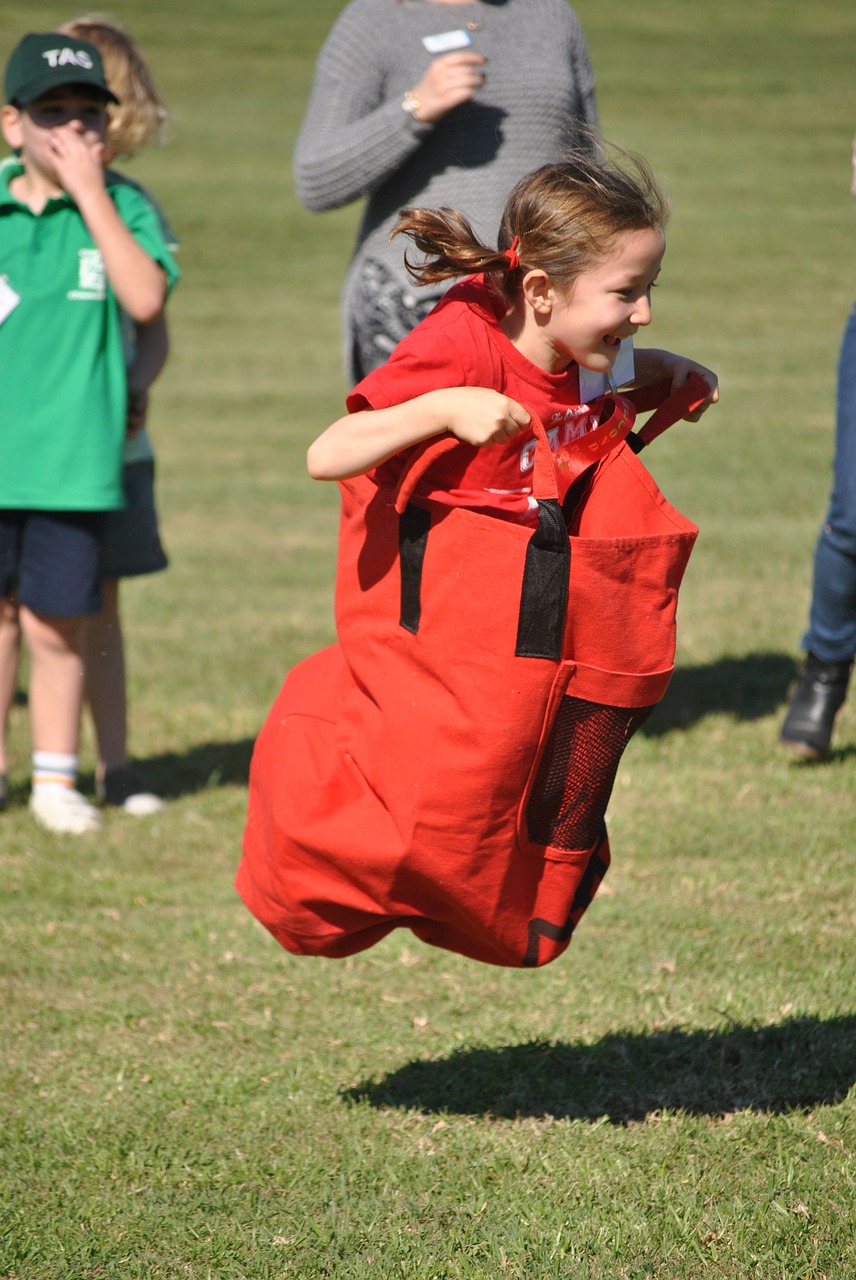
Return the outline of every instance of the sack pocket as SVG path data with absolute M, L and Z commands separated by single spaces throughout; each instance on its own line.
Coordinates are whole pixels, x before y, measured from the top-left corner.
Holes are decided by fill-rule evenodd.
M 529 843 L 545 847 L 545 857 L 564 861 L 567 855 L 592 848 L 600 837 L 618 766 L 629 740 L 652 711 L 653 706 L 631 708 L 608 706 L 565 694 L 562 698 L 525 801 L 525 828 Z

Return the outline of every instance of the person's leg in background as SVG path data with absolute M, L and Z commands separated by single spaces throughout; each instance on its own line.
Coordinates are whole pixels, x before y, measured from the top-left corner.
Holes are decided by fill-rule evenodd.
M 119 609 L 119 581 L 115 579 L 102 580 L 102 610 L 85 620 L 82 640 L 85 671 L 85 694 L 93 719 L 98 749 L 98 763 L 96 769 L 96 790 L 102 802 L 119 807 L 133 816 L 144 816 L 160 812 L 164 807 L 164 801 L 148 789 L 130 766 L 127 750 L 127 702 L 124 642 Z
M 124 508 L 109 513 L 105 520 L 101 562 L 101 610 L 85 619 L 81 642 L 85 668 L 85 700 L 91 712 L 97 742 L 96 791 L 101 802 L 138 818 L 163 811 L 164 801 L 154 793 L 130 762 L 128 743 L 129 723 L 124 632 L 120 611 L 120 581 L 165 570 L 169 563 L 161 543 L 155 499 L 155 466 L 153 457 L 124 464 L 123 472 Z
M 81 834 L 99 829 L 101 822 L 99 812 L 77 789 L 78 750 L 84 685 L 84 672 L 81 645 L 84 618 L 98 611 L 101 603 L 99 583 L 104 516 L 99 512 L 24 512 L 18 561 L 18 593 L 21 630 L 29 655 L 29 700 L 33 761 L 33 782 L 29 809 L 41 825 L 58 833 Z
M 100 828 L 100 819 L 96 809 L 76 790 L 79 730 L 83 696 L 83 663 L 80 651 L 81 619 L 41 615 L 22 605 L 21 626 L 30 657 L 29 701 L 33 752 L 33 785 L 30 802 L 31 811 L 39 823 L 51 830 L 69 834 L 81 834 Z
M 20 652 L 20 627 L 16 600 L 4 597 L 0 602 L 0 809 L 5 808 L 8 801 L 8 766 L 7 743 L 10 715 L 15 696 Z
M 854 304 L 845 327 L 838 367 L 836 414 L 836 444 L 830 505 L 816 545 L 808 632 L 802 641 L 806 654 L 779 737 L 783 745 L 808 759 L 822 759 L 829 751 L 835 718 L 845 699 L 856 648 L 856 308 Z

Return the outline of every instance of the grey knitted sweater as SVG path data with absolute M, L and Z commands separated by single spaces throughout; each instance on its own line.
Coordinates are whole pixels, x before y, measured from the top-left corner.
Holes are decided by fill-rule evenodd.
M 346 360 L 353 381 L 352 334 L 360 326 L 365 293 L 377 288 L 379 278 L 406 294 L 414 289 L 403 267 L 404 241 L 388 237 L 400 209 L 408 205 L 456 207 L 466 214 L 480 236 L 493 245 L 507 194 L 522 175 L 573 150 L 576 126 L 597 124 L 592 71 L 580 22 L 565 0 L 479 0 L 455 5 L 423 0 L 350 0 L 332 29 L 319 55 L 311 96 L 296 147 L 294 166 L 298 197 L 311 211 L 332 208 L 368 196 L 343 296 Z M 422 39 L 458 29 L 468 30 L 473 50 L 487 58 L 486 82 L 473 101 L 460 105 L 434 125 L 422 125 L 401 108 L 402 97 L 420 78 L 432 57 Z M 417 291 L 432 302 L 444 291 L 442 285 Z

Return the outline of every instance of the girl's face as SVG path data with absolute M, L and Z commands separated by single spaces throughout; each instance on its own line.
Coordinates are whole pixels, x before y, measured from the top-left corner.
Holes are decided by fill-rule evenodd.
M 665 251 L 665 240 L 661 230 L 644 229 L 625 233 L 619 238 L 610 254 L 579 276 L 567 294 L 549 287 L 549 309 L 534 310 L 534 355 L 524 350 L 530 359 L 547 371 L 558 372 L 574 361 L 588 369 L 604 373 L 611 369 L 617 357 L 622 339 L 629 337 L 651 322 L 651 290 L 660 270 Z

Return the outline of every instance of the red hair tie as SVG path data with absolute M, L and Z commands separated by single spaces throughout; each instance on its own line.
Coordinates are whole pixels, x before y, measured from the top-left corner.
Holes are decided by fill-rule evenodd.
M 518 268 L 520 264 L 519 256 L 517 251 L 517 247 L 519 243 L 519 237 L 515 236 L 510 247 L 503 253 L 508 263 L 507 271 L 512 271 Z

